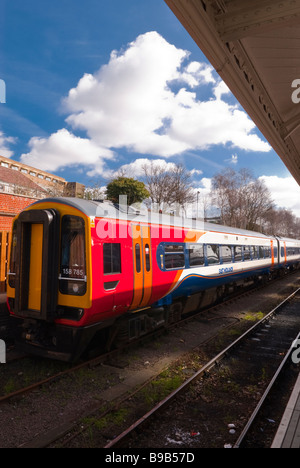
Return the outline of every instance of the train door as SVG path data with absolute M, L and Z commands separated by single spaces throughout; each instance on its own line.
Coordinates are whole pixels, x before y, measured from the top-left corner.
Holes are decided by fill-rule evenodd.
M 41 307 L 42 278 L 42 267 L 43 245 L 43 234 L 44 228 L 43 224 L 31 224 L 30 229 L 30 241 L 29 264 L 29 278 L 28 301 L 28 309 L 38 311 Z
M 15 286 L 15 310 L 16 315 L 45 320 L 50 321 L 54 319 L 57 301 L 57 273 L 58 269 L 59 233 L 59 214 L 54 210 L 33 210 L 22 213 L 16 222 L 17 236 L 18 241 L 14 247 L 16 251 L 14 255 L 18 258 L 17 267 L 15 272 L 9 272 L 15 276 L 14 284 Z
M 137 224 L 132 224 L 131 228 L 132 230 L 133 254 L 134 282 L 134 292 L 133 301 L 131 306 L 131 310 L 146 307 L 151 299 L 153 279 L 152 274 L 152 263 L 151 242 L 150 227 L 148 226 Z
M 272 264 L 272 268 L 274 268 L 275 264 L 275 249 L 277 249 L 277 247 L 274 247 L 274 242 L 275 241 L 271 240 L 271 252 Z M 276 251 L 277 253 L 277 250 Z
M 283 247 L 281 249 L 281 255 L 282 259 L 285 259 L 281 261 L 283 262 L 281 263 L 287 263 L 287 248 L 285 240 L 283 243 Z

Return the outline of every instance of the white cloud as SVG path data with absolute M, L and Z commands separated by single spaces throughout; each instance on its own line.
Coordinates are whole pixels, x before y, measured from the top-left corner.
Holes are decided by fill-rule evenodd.
M 55 171 L 66 166 L 83 164 L 88 166 L 92 166 L 100 172 L 103 170 L 103 158 L 113 158 L 113 153 L 106 149 L 100 148 L 90 140 L 81 138 L 74 135 L 64 128 L 46 138 L 34 137 L 29 142 L 30 152 L 21 156 L 21 161 L 26 164 L 35 167 L 49 171 Z
M 230 90 L 227 85 L 226 85 L 224 81 L 220 81 L 214 89 L 214 94 L 217 100 L 220 100 L 223 95 L 225 95 L 230 94 Z
M 255 126 L 245 113 L 221 100 L 221 96 L 229 91 L 227 87 L 213 78 L 212 67 L 194 61 L 184 68 L 182 63 L 189 58 L 189 53 L 170 44 L 157 33 L 152 32 L 138 37 L 122 54 L 112 53 L 109 64 L 103 67 L 94 75 L 85 75 L 65 100 L 65 105 L 72 113 L 66 121 L 76 129 L 85 130 L 97 144 L 115 148 L 126 147 L 143 154 L 151 154 L 165 157 L 177 155 L 187 150 L 204 149 L 217 144 L 228 144 L 248 150 L 259 151 L 269 151 L 271 147 L 252 132 Z M 196 94 L 182 87 L 177 93 L 172 91 L 172 85 L 175 81 L 185 83 L 194 88 L 204 83 L 216 84 L 215 93 L 217 98 L 204 102 L 199 101 Z
M 65 129 L 59 131 L 48 138 L 32 138 L 29 143 L 30 152 L 22 156 L 22 160 L 28 164 L 37 164 L 42 168 L 54 171 L 65 166 L 76 164 L 87 164 L 93 166 L 88 175 L 103 173 L 107 159 L 113 158 L 113 151 L 123 148 L 142 155 L 151 155 L 165 158 L 178 155 L 188 150 L 202 150 L 217 145 L 228 145 L 250 151 L 268 152 L 271 147 L 254 133 L 255 125 L 242 110 L 223 101 L 221 97 L 229 92 L 228 88 L 214 76 L 214 71 L 210 65 L 197 62 L 188 63 L 189 53 L 170 44 L 156 32 L 150 32 L 140 36 L 125 49 L 120 52 L 113 51 L 108 64 L 103 66 L 94 74 L 85 74 L 64 100 L 64 107 L 68 115 L 65 122 L 72 127 L 73 133 Z M 200 86 L 205 86 L 212 96 L 206 101 L 199 100 L 196 91 Z M 88 138 L 79 138 L 73 134 L 78 130 L 86 132 Z
M 201 170 L 193 169 L 190 171 L 191 175 L 196 177 L 202 175 L 203 173 L 203 171 Z
M 202 178 L 200 182 L 200 186 L 195 190 L 199 191 L 203 196 L 208 196 L 210 193 L 212 189 L 212 179 L 208 178 Z
M 107 170 L 102 173 L 102 176 L 107 179 L 113 178 L 120 174 L 123 174 L 127 177 L 134 177 L 141 178 L 145 177 L 145 168 L 151 169 L 151 165 L 155 167 L 157 166 L 166 172 L 174 170 L 176 167 L 176 163 L 168 162 L 163 159 L 156 159 L 140 158 L 130 163 L 120 166 L 118 170 Z M 193 169 L 190 172 L 191 176 L 196 178 L 202 175 L 204 171 Z M 198 180 L 195 184 L 200 182 Z
M 260 179 L 264 181 L 269 189 L 271 193 L 273 199 L 277 206 L 281 208 L 286 208 L 292 210 L 295 215 L 300 218 L 300 187 L 297 183 L 293 177 L 281 178 L 277 176 L 262 176 Z
M 145 175 L 144 167 L 150 168 L 152 164 L 161 168 L 166 172 L 175 168 L 175 163 L 169 163 L 162 159 L 151 160 L 147 158 L 141 158 L 131 162 L 133 163 L 126 164 L 120 167 L 120 171 L 123 171 L 127 176 L 132 177 L 141 177 Z
M 213 68 L 209 65 L 203 63 L 195 62 L 191 62 L 185 69 L 180 76 L 181 76 L 181 80 L 186 82 L 191 88 L 197 87 L 201 84 L 216 83 L 216 80 L 213 75 Z
M 4 157 L 10 158 L 12 157 L 14 153 L 13 152 L 10 148 L 10 145 L 15 143 L 16 141 L 16 139 L 12 137 L 7 137 L 1 130 L 0 133 L 0 155 Z
M 236 165 L 238 164 L 239 159 L 237 154 L 233 154 L 231 158 L 230 159 L 226 159 L 225 162 L 227 162 L 231 164 Z

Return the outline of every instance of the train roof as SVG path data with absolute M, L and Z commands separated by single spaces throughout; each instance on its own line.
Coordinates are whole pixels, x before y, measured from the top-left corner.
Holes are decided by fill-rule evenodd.
M 77 209 L 89 217 L 93 217 L 128 220 L 138 222 L 145 222 L 151 224 L 160 224 L 168 226 L 182 227 L 202 231 L 220 232 L 226 234 L 250 236 L 256 236 L 262 238 L 275 238 L 255 231 L 251 231 L 215 224 L 207 223 L 199 219 L 184 218 L 167 214 L 162 214 L 146 210 L 139 211 L 132 207 L 125 206 L 114 204 L 108 201 L 100 201 L 66 197 L 62 198 L 50 198 L 37 201 L 31 206 L 43 203 L 60 203 Z

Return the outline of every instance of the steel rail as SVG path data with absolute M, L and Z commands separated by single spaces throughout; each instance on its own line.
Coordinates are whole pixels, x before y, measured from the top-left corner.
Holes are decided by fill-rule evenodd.
M 215 304 L 189 315 L 165 328 L 166 327 L 161 327 L 124 344 L 121 346 L 113 350 L 82 362 L 68 369 L 59 372 L 47 378 L 37 382 L 6 395 L 0 396 L 0 403 L 2 403 L 19 396 L 22 396 L 33 391 L 34 390 L 73 372 L 85 367 L 94 367 L 116 356 L 125 350 L 127 350 L 150 339 L 159 337 L 161 334 L 184 325 L 196 319 L 206 313 L 216 310 L 221 306 L 226 306 L 226 304 L 239 299 L 245 296 L 256 292 L 259 288 L 254 288 L 247 291 L 244 291 L 237 295 L 232 297 L 220 304 Z M 17 359 L 18 360 L 30 357 L 30 355 L 25 355 Z M 12 360 L 7 363 L 14 362 L 14 360 Z
M 300 339 L 300 331 L 297 336 L 293 341 L 292 344 L 274 375 L 272 379 L 259 402 L 256 407 L 239 437 L 235 444 L 232 448 L 240 448 L 251 428 L 267 398 L 271 392 L 279 377 L 283 370 L 290 361 L 291 363 L 291 355 L 295 349 L 294 342 Z M 298 292 L 300 291 L 299 288 Z
M 118 436 L 107 444 L 104 448 L 110 448 L 114 447 L 143 424 L 157 412 L 168 405 L 175 398 L 188 388 L 192 383 L 196 381 L 211 370 L 214 367 L 228 354 L 244 340 L 257 330 L 263 324 L 271 319 L 275 315 L 290 301 L 300 292 L 300 288 L 299 288 L 270 312 L 261 320 L 254 325 L 248 330 L 225 349 L 216 356 L 179 387 L 170 394 L 147 413 Z

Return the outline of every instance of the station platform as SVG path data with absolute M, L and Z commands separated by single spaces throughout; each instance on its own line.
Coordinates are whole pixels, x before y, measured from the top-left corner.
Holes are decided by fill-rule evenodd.
M 271 448 L 300 448 L 300 373 L 287 406 Z

